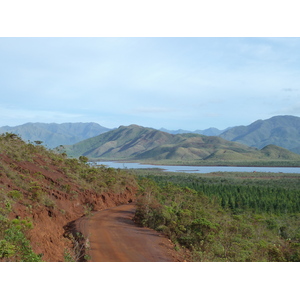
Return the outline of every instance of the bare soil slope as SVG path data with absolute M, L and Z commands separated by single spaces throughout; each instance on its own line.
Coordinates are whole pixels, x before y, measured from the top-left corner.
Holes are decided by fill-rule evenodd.
M 29 220 L 33 225 L 33 229 L 28 230 L 26 234 L 35 253 L 42 255 L 42 260 L 52 262 L 65 261 L 65 252 L 73 253 L 73 245 L 70 239 L 70 224 L 87 213 L 87 210 L 100 210 L 134 201 L 136 188 L 134 180 L 120 172 L 112 170 L 104 170 L 94 174 L 94 170 L 74 160 L 68 160 L 60 156 L 50 154 L 42 147 L 35 147 L 25 144 L 14 137 L 8 140 L 2 137 L 0 145 L 0 210 L 1 214 L 9 205 L 9 220 Z M 101 185 L 105 186 L 102 193 L 97 187 Z M 3 228 L 1 232 L 0 240 L 4 238 Z M 14 261 L 18 259 L 12 257 L 7 261 Z
M 168 240 L 152 230 L 139 227 L 132 221 L 134 214 L 134 205 L 119 206 L 125 204 L 134 203 L 138 186 L 135 177 L 127 172 L 110 168 L 94 168 L 86 164 L 84 159 L 68 159 L 62 154 L 55 154 L 41 146 L 24 143 L 20 138 L 13 134 L 0 135 L 0 238 L 1 244 L 0 261 L 31 261 L 22 244 L 21 237 L 12 234 L 21 230 L 21 221 L 27 221 L 31 224 L 24 233 L 29 241 L 33 253 L 41 255 L 41 260 L 50 262 L 63 261 L 84 261 L 85 247 L 86 241 L 79 232 L 82 231 L 90 240 L 92 261 L 175 261 L 176 252 L 172 254 L 172 245 Z M 7 237 L 8 227 L 11 235 Z M 116 207 L 110 211 L 106 209 Z

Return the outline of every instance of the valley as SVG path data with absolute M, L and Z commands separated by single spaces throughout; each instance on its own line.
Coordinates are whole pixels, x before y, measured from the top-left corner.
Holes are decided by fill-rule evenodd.
M 130 125 L 103 132 L 69 145 L 62 145 L 50 150 L 41 140 L 25 141 L 17 134 L 7 132 L 0 135 L 0 261 L 6 262 L 23 261 L 58 261 L 62 262 L 91 261 L 224 261 L 300 261 L 300 188 L 300 177 L 297 173 L 247 172 L 210 172 L 206 174 L 198 174 L 159 172 L 159 165 L 212 166 L 239 166 L 300 167 L 300 155 L 280 146 L 269 144 L 260 149 L 225 139 L 219 136 L 208 136 L 196 133 L 179 133 L 175 134 L 136 125 Z M 95 167 L 92 162 L 116 161 L 145 162 L 157 167 L 143 170 L 114 168 L 101 165 Z M 70 124 L 65 126 L 72 132 Z

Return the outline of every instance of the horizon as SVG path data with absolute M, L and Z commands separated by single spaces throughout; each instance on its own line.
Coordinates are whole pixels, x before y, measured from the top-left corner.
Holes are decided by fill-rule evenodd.
M 277 115 L 289 115 L 300 116 L 299 91 L 300 74 L 299 70 L 300 54 L 300 38 L 247 38 L 184 37 L 154 38 L 150 37 L 110 38 L 2 38 L 0 40 L 0 61 L 2 66 L 0 87 L 1 93 L 0 108 L 1 126 L 14 126 L 27 123 L 60 123 L 93 122 L 107 128 L 115 128 L 122 125 L 138 124 L 145 127 L 158 128 L 166 128 L 172 130 L 182 129 L 192 131 L 214 127 L 222 130 L 230 127 L 250 124 L 259 119 L 268 119 Z
M 226 128 L 218 128 L 212 125 L 205 128 L 196 128 L 198 129 L 191 130 L 181 127 L 175 129 L 171 129 L 163 127 L 154 127 L 144 126 L 140 124 L 129 124 L 127 125 L 121 124 L 115 127 L 111 128 L 103 126 L 103 125 L 96 122 L 67 122 L 60 122 L 62 123 L 54 122 L 28 122 L 11 126 L 9 125 L 0 125 L 0 128 L 4 127 L 8 127 L 15 128 L 13 127 L 23 126 L 27 124 L 49 124 L 47 125 L 53 124 L 57 125 L 70 124 L 81 124 L 79 123 L 86 124 L 96 124 L 101 126 L 107 129 L 113 130 L 118 128 L 122 126 L 128 126 L 135 125 L 143 127 L 147 127 L 158 130 L 162 130 L 163 129 L 172 131 L 183 130 L 190 131 L 205 130 L 213 128 L 214 129 L 222 130 L 226 130 L 233 127 L 243 126 L 247 126 L 250 125 L 255 122 L 260 120 L 265 121 L 272 118 L 277 117 L 297 117 L 299 116 L 291 115 L 276 115 L 266 119 L 258 119 L 248 124 L 241 124 L 230 126 Z

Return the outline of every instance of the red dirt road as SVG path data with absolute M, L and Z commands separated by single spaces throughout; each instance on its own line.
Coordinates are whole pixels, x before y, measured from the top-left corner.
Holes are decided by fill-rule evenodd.
M 92 262 L 167 262 L 178 261 L 174 256 L 174 252 L 173 247 L 170 241 L 155 231 L 150 229 L 137 226 L 132 220 L 135 212 L 135 204 L 128 204 L 97 212 L 95 212 L 90 216 L 84 217 L 76 221 L 77 227 L 89 241 L 90 247 L 88 252 Z

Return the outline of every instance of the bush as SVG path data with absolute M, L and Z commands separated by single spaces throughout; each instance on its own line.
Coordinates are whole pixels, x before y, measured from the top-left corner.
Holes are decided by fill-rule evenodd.
M 7 196 L 15 200 L 19 200 L 22 199 L 23 195 L 20 191 L 16 190 L 12 190 L 11 192 L 10 190 L 7 194 Z
M 32 223 L 28 220 L 23 220 L 15 219 L 10 221 L 6 218 L 6 228 L 3 232 L 4 235 L 2 240 L 0 242 L 0 257 L 7 261 L 33 262 L 43 261 L 41 259 L 41 255 L 34 253 L 31 247 L 29 240 L 26 238 L 25 233 L 27 230 L 33 228 Z

